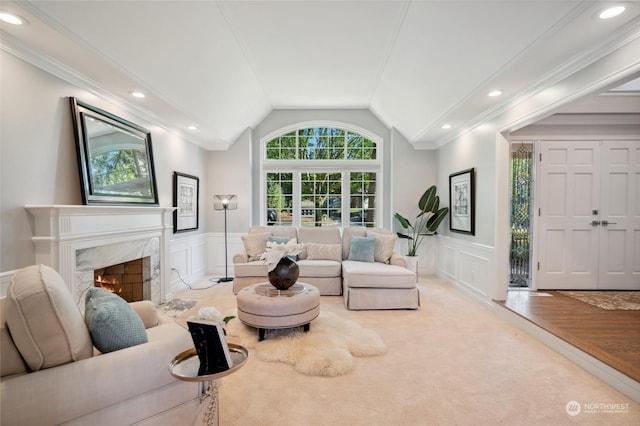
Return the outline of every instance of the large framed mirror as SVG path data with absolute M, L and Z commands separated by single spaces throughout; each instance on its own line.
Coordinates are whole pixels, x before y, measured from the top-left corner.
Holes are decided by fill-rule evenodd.
M 149 131 L 139 126 L 100 109 L 82 102 L 73 97 L 70 97 L 83 199 L 83 204 L 105 204 L 109 205 L 130 204 L 158 205 L 158 196 L 155 176 L 151 136 Z

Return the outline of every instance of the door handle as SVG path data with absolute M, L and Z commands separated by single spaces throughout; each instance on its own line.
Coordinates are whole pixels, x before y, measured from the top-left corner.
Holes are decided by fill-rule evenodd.
M 600 221 L 595 220 L 590 223 L 592 227 L 593 226 L 596 226 L 600 225 Z
M 613 225 L 617 224 L 618 223 L 612 222 L 608 222 L 607 220 L 603 220 L 602 222 L 602 226 Z

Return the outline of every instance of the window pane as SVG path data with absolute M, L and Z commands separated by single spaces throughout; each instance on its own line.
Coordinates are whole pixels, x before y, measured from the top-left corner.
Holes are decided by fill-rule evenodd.
M 341 208 L 342 204 L 341 199 L 341 173 L 301 173 L 301 226 L 340 226 L 342 217 Z
M 350 219 L 351 225 L 357 225 L 371 227 L 375 226 L 376 212 L 375 193 L 376 195 L 376 180 L 377 174 L 373 172 L 351 172 L 350 176 Z
M 292 209 L 293 201 L 293 196 L 292 192 L 293 184 L 293 177 L 292 173 L 267 173 L 267 225 L 292 225 L 293 221 Z

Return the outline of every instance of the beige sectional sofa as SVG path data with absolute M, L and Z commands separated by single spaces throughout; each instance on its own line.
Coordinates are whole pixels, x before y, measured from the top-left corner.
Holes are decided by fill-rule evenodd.
M 234 278 L 233 289 L 235 293 L 248 285 L 267 281 L 267 263 L 259 259 L 259 255 L 265 250 L 266 241 L 282 238 L 296 238 L 297 242 L 305 245 L 305 249 L 297 256 L 300 273 L 298 280 L 316 286 L 322 295 L 343 295 L 345 306 L 349 309 L 357 310 L 372 309 L 417 309 L 420 303 L 415 273 L 407 269 L 404 257 L 393 251 L 396 236 L 388 230 L 380 228 L 348 227 L 341 232 L 339 228 L 311 227 L 251 227 L 243 239 L 245 243 L 245 250 L 233 256 Z M 353 260 L 351 248 L 353 238 L 375 238 L 375 255 L 365 261 L 361 260 Z
M 126 425 L 130 424 L 161 425 L 193 424 L 199 409 L 199 389 L 196 383 L 177 380 L 168 372 L 168 364 L 177 354 L 193 346 L 189 332 L 174 322 L 160 323 L 154 305 L 150 302 L 136 302 L 129 304 L 139 316 L 146 331 L 148 342 L 102 354 L 93 347 L 86 328 L 82 330 L 84 319 L 62 280 L 53 269 L 40 265 L 34 265 L 25 273 L 19 270 L 13 280 L 28 280 L 33 288 L 12 293 L 13 282 L 7 297 L 0 300 L 1 371 L 0 388 L 1 401 L 0 418 L 2 425 Z

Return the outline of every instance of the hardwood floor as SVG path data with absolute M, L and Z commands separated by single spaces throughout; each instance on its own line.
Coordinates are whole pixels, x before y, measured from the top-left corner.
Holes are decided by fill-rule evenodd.
M 640 311 L 609 311 L 587 304 L 553 291 L 530 292 L 526 291 L 509 291 L 506 301 L 496 302 L 558 337 L 614 368 L 640 383 Z

